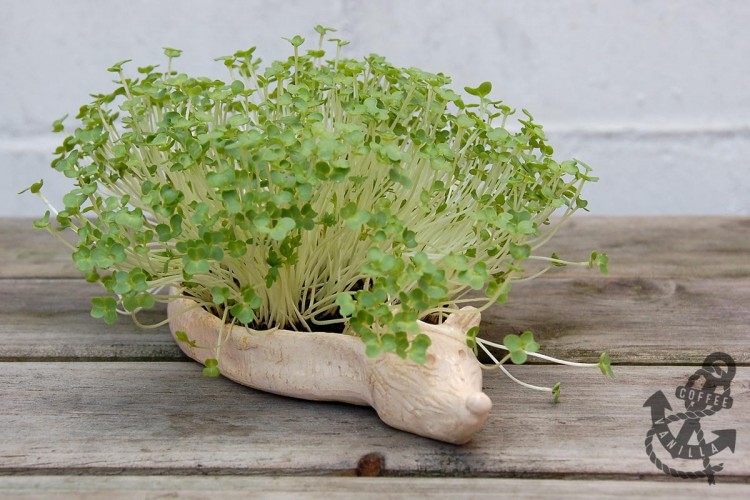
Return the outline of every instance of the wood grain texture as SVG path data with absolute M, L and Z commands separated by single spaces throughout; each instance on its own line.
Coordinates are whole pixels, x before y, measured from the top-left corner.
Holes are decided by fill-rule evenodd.
M 505 334 L 533 330 L 545 353 L 566 359 L 594 361 L 602 350 L 608 350 L 616 364 L 700 364 L 708 353 L 719 350 L 730 353 L 738 364 L 750 364 L 750 280 L 692 280 L 610 278 L 541 280 L 517 284 L 507 304 L 494 306 L 484 313 L 480 335 L 489 340 L 500 341 Z M 79 280 L 58 279 L 54 280 L 0 280 L 0 360 L 185 360 L 165 326 L 152 330 L 140 330 L 125 316 L 111 327 L 89 315 L 91 297 L 101 293 L 101 287 Z M 167 316 L 163 309 L 142 314 L 142 321 L 157 323 Z
M 437 498 L 441 499 L 476 498 L 608 499 L 613 498 L 651 499 L 696 498 L 705 500 L 710 490 L 711 495 L 719 495 L 724 499 L 746 499 L 750 491 L 750 485 L 719 482 L 708 490 L 706 483 L 695 481 L 640 481 L 606 480 L 593 481 L 542 479 L 462 478 L 406 478 L 394 477 L 372 478 L 291 476 L 262 477 L 210 476 L 186 476 L 174 477 L 152 476 L 28 476 L 0 476 L 0 487 L 6 498 L 63 499 L 96 499 L 105 497 L 109 500 L 152 499 L 174 498 L 203 500 L 207 497 L 225 499 L 277 499 L 282 498 L 331 500 L 401 498 Z
M 57 360 L 187 360 L 174 342 L 166 325 L 155 329 L 140 329 L 127 317 L 122 317 L 113 325 L 107 325 L 103 321 L 90 316 L 91 298 L 103 294 L 101 286 L 76 279 L 34 279 L 24 280 L 6 279 L 0 281 L 0 361 Z M 166 318 L 166 306 L 138 315 L 143 324 L 155 324 Z
M 614 217 L 582 216 L 569 219 L 544 249 L 551 251 L 556 250 L 561 257 L 571 260 L 585 260 L 591 250 L 606 251 L 610 257 L 610 277 L 672 278 L 750 278 L 750 217 L 702 216 Z M 555 271 L 555 276 L 564 277 L 577 276 L 590 276 L 585 268 L 566 268 Z
M 644 453 L 644 437 L 650 426 L 650 413 L 642 403 L 657 390 L 664 391 L 677 409 L 673 391 L 694 372 L 695 367 L 619 367 L 616 380 L 604 379 L 596 369 L 539 366 L 510 367 L 514 374 L 525 381 L 548 385 L 562 381 L 562 404 L 552 405 L 548 394 L 530 392 L 497 373 L 487 375 L 484 388 L 495 404 L 488 422 L 469 445 L 458 447 L 407 434 L 385 426 L 370 408 L 331 403 L 314 403 L 257 392 L 223 379 L 201 378 L 199 366 L 191 363 L 58 363 L 0 363 L 0 473 L 127 473 L 292 474 L 351 473 L 361 456 L 375 451 L 385 456 L 385 474 L 556 478 L 563 477 L 597 477 L 608 479 L 645 477 L 664 478 Z M 739 367 L 732 386 L 734 406 L 702 421 L 704 430 L 737 429 L 738 443 L 734 455 L 726 449 L 713 460 L 725 464 L 718 481 L 745 481 L 750 475 L 750 449 L 744 437 L 750 430 L 750 369 Z
M 672 278 L 750 278 L 750 217 L 613 217 L 579 216 L 569 219 L 560 230 L 540 251 L 545 256 L 555 251 L 563 258 L 574 261 L 585 261 L 592 250 L 607 251 L 610 256 L 610 275 L 617 277 Z M 73 266 L 68 249 L 46 232 L 32 230 L 30 219 L 0 218 L 0 278 L 80 278 L 81 274 Z M 597 272 L 585 268 L 570 267 L 554 269 L 545 275 L 547 279 L 597 276 Z M 75 237 L 65 232 L 67 238 Z
M 599 278 L 534 281 L 520 284 L 513 291 L 508 303 L 488 309 L 483 316 L 480 336 L 500 342 L 505 334 L 530 330 L 534 332 L 544 351 L 558 357 L 594 361 L 602 350 L 608 351 L 616 363 L 637 364 L 700 364 L 709 353 L 719 351 L 730 353 L 737 363 L 750 364 L 750 280 L 715 279 L 709 280 L 622 278 Z
M 552 406 L 547 395 L 521 388 L 496 371 L 485 374 L 485 390 L 495 404 L 486 426 L 468 446 L 458 447 L 404 433 L 383 425 L 372 409 L 332 403 L 313 403 L 261 393 L 224 380 L 202 378 L 199 365 L 185 360 L 166 329 L 140 330 L 125 317 L 112 327 L 89 316 L 91 297 L 101 294 L 101 287 L 84 282 L 71 263 L 68 250 L 43 231 L 32 231 L 29 220 L 0 219 L 0 495 L 22 498 L 202 498 L 211 493 L 226 497 L 322 498 L 459 496 L 494 497 L 501 491 L 511 497 L 605 498 L 610 493 L 634 497 L 702 497 L 717 493 L 728 498 L 747 498 L 750 480 L 750 397 L 750 368 L 740 367 L 731 389 L 735 407 L 702 421 L 705 431 L 736 428 L 739 440 L 734 454 L 726 450 L 713 460 L 724 465 L 716 486 L 667 478 L 648 461 L 643 442 L 651 420 L 643 402 L 658 389 L 666 393 L 676 411 L 683 407 L 672 395 L 711 351 L 729 352 L 740 365 L 750 365 L 750 217 L 576 217 L 543 249 L 573 260 L 585 259 L 591 249 L 607 251 L 611 256 L 609 277 L 581 268 L 556 269 L 535 281 L 515 285 L 509 302 L 484 313 L 481 336 L 491 340 L 528 329 L 534 331 L 545 353 L 569 359 L 593 360 L 603 348 L 612 354 L 618 379 L 604 379 L 597 370 L 537 365 L 508 368 L 526 382 L 547 385 L 562 381 L 562 404 Z M 385 456 L 385 478 L 311 477 L 323 475 L 352 476 L 361 457 L 374 452 Z M 153 324 L 166 317 L 164 309 L 142 314 L 142 321 Z M 696 462 L 669 462 L 684 469 L 698 468 Z M 449 476 L 438 479 L 393 476 Z M 79 479 L 65 474 L 97 474 Z
M 69 249 L 44 230 L 35 230 L 32 225 L 33 218 L 14 218 L 0 217 L 0 278 L 32 278 L 36 277 L 59 278 L 64 277 L 81 278 L 81 273 L 74 267 Z M 65 231 L 60 233 L 65 239 L 71 242 L 75 241 L 76 235 L 69 231 Z

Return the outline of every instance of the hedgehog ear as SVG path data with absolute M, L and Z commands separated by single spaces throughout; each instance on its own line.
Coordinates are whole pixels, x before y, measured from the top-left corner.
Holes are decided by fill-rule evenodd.
M 481 320 L 481 313 L 474 307 L 468 306 L 462 308 L 456 312 L 450 314 L 446 319 L 443 324 L 458 329 L 463 334 L 473 327 L 477 326 L 478 327 Z

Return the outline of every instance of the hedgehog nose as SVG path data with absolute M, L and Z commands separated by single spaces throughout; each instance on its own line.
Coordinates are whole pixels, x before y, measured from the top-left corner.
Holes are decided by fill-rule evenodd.
M 478 416 L 483 416 L 487 414 L 490 410 L 492 406 L 492 402 L 488 396 L 482 392 L 478 392 L 469 396 L 466 401 L 466 406 L 470 412 Z

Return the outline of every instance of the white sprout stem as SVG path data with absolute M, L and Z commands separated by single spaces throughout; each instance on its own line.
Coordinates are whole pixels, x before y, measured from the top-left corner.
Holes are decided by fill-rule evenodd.
M 549 271 L 552 267 L 553 266 L 548 266 L 536 273 L 527 277 L 514 279 L 513 282 L 516 283 L 528 281 L 535 279 Z
M 597 367 L 599 363 L 588 363 L 574 362 L 560 359 L 539 353 L 533 353 L 527 352 L 527 355 L 559 364 L 576 367 Z
M 527 258 L 530 260 L 536 260 L 554 263 L 569 266 L 579 266 L 584 267 L 589 265 L 589 261 L 570 261 L 543 256 L 531 255 Z
M 588 363 L 574 362 L 560 359 L 539 353 L 534 352 L 524 351 L 528 356 L 546 360 L 558 364 L 576 367 L 597 367 L 599 363 Z M 481 345 L 485 344 L 494 347 L 509 351 L 507 347 L 502 344 L 491 342 L 480 338 L 476 338 L 477 343 Z
M 60 213 L 58 211 L 46 197 L 40 192 L 36 193 L 55 216 L 56 216 Z
M 524 382 L 518 379 L 511 374 L 484 345 L 484 341 L 481 341 L 481 339 L 477 339 L 477 343 L 492 360 L 511 380 L 524 387 L 534 390 L 545 392 L 552 392 L 553 388 L 532 385 Z

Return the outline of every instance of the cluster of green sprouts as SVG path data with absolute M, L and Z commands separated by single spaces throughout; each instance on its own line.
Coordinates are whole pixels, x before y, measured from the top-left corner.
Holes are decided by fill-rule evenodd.
M 76 267 L 92 282 L 100 282 L 110 295 L 93 299 L 92 315 L 112 324 L 120 313 L 132 316 L 159 303 L 187 297 L 232 325 L 237 324 L 255 330 L 277 329 L 342 331 L 360 336 L 370 357 L 388 351 L 423 364 L 430 339 L 417 327 L 419 318 L 441 318 L 468 302 L 483 308 L 506 301 L 513 282 L 531 278 L 556 265 L 581 264 L 606 269 L 606 255 L 594 253 L 588 262 L 574 263 L 536 253 L 570 214 L 587 204 L 580 196 L 582 186 L 592 179 L 588 167 L 575 160 L 555 161 L 542 129 L 528 112 L 508 123 L 515 111 L 490 96 L 490 82 L 466 90 L 469 100 L 450 89 L 448 76 L 394 66 L 375 54 L 360 60 L 341 58 L 342 41 L 334 38 L 335 55 L 327 58 L 323 46 L 329 29 L 318 26 L 319 42 L 315 49 L 302 51 L 303 37 L 291 37 L 292 56 L 263 66 L 253 47 L 219 59 L 228 68 L 228 81 L 190 76 L 172 69 L 180 50 L 164 49 L 169 62 L 163 71 L 156 66 L 139 67 L 135 76 L 125 75 L 125 60 L 110 67 L 117 87 L 80 108 L 78 126 L 58 147 L 52 167 L 74 181 L 76 188 L 64 196 L 61 211 L 52 207 L 35 225 L 54 233 L 69 227 L 79 238 L 71 248 Z M 544 260 L 547 267 L 531 276 L 523 268 L 527 260 Z M 558 208 L 564 211 L 548 231 L 539 231 Z M 54 131 L 64 130 L 61 119 L 54 124 Z M 30 188 L 40 194 L 41 182 Z

